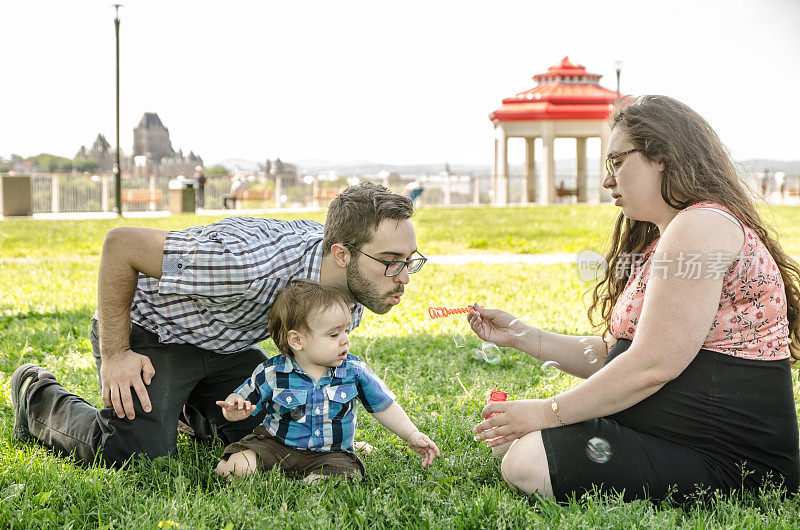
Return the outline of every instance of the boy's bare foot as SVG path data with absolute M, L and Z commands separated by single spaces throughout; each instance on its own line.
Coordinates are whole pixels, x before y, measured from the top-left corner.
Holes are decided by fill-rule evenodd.
M 303 478 L 303 482 L 311 485 L 316 484 L 320 482 L 326 478 L 325 476 L 317 474 L 309 474 Z
M 355 452 L 362 454 L 366 456 L 370 455 L 374 448 L 372 445 L 362 441 L 355 441 L 354 446 Z

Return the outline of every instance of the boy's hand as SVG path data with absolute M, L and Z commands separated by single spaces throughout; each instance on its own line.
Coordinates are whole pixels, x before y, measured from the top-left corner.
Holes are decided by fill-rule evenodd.
M 223 401 L 216 401 L 216 404 L 222 408 L 223 416 L 229 421 L 240 421 L 249 417 L 254 408 L 252 404 L 237 394 L 232 393 Z
M 435 457 L 440 456 L 440 451 L 436 444 L 427 436 L 419 431 L 414 431 L 408 438 L 407 442 L 412 450 L 422 455 L 422 466 L 424 467 L 431 464 L 435 458 Z

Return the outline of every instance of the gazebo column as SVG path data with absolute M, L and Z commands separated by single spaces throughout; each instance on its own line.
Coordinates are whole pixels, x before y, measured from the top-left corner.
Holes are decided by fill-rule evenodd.
M 543 165 L 539 183 L 538 203 L 542 204 L 550 204 L 554 202 L 555 196 L 555 179 L 554 136 L 552 123 L 546 122 L 544 126 L 545 131 L 542 137 L 543 151 Z
M 588 187 L 587 170 L 586 149 L 587 139 L 584 137 L 576 137 L 576 176 L 577 198 L 577 203 L 584 203 L 588 202 Z
M 603 188 L 602 184 L 606 176 L 605 162 L 610 134 L 610 128 L 605 124 L 603 124 L 602 131 L 600 137 L 601 142 L 600 149 L 600 161 L 598 190 L 599 202 L 611 202 L 611 191 Z
M 504 130 L 501 126 L 496 128 L 497 136 L 495 142 L 495 160 L 494 183 L 494 204 L 497 206 L 506 206 L 508 201 L 508 171 L 507 148 L 507 137 Z
M 532 203 L 536 202 L 536 189 L 535 166 L 535 137 L 525 137 L 526 151 L 526 159 L 524 175 L 525 181 L 523 189 L 523 204 Z

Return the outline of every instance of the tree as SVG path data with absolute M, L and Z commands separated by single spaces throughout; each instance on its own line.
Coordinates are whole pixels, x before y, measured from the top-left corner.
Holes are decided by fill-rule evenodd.
M 205 175 L 210 178 L 213 177 L 225 177 L 230 173 L 229 169 L 222 165 L 217 164 L 204 170 Z
M 70 172 L 72 169 L 72 160 L 47 153 L 43 153 L 38 155 L 27 158 L 26 161 L 32 161 L 46 172 L 52 173 L 61 172 Z
M 98 168 L 98 161 L 94 159 L 82 157 L 76 157 L 72 163 L 75 170 L 79 172 L 95 172 Z

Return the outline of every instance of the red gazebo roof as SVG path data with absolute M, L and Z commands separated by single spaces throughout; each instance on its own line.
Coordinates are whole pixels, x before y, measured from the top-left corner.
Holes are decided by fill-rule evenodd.
M 602 76 L 598 74 L 588 73 L 582 65 L 575 65 L 565 56 L 559 63 L 548 68 L 547 72 L 533 75 L 537 85 L 531 89 L 504 99 L 501 108 L 490 114 L 489 118 L 494 122 L 530 120 L 545 120 L 592 119 L 603 120 L 608 118 L 613 109 L 613 105 L 618 96 L 616 92 L 599 86 L 599 80 Z

